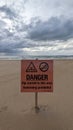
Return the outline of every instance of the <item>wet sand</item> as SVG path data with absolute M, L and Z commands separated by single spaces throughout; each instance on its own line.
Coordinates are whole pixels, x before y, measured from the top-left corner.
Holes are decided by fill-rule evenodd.
M 35 99 L 35 94 L 33 93 L 21 93 L 20 90 L 20 75 L 21 71 L 20 66 L 20 61 L 14 61 L 0 60 L 0 130 L 43 130 L 73 130 L 73 60 L 54 60 L 54 84 L 54 89 L 53 93 L 38 93 L 38 104 L 40 108 L 40 111 L 37 113 L 36 114 L 34 109 Z

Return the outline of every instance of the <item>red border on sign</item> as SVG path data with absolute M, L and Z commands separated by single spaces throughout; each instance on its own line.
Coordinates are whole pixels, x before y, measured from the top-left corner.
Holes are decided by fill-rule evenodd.
M 53 60 L 21 60 L 21 92 L 53 92 Z

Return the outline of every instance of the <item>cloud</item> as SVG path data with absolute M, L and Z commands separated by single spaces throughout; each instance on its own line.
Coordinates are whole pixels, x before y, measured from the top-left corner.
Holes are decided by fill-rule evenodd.
M 2 29 L 5 25 L 6 27 L 6 23 L 4 21 L 0 20 L 0 29 Z
M 16 17 L 16 15 L 12 10 L 12 9 L 8 7 L 5 5 L 0 7 L 0 12 L 4 12 L 6 14 L 6 18 L 12 19 Z
M 73 37 L 73 19 L 66 19 L 63 17 L 59 18 L 55 17 L 50 18 L 48 21 L 45 22 L 37 20 L 39 21 L 35 23 L 35 26 L 33 26 L 34 20 L 31 26 L 28 30 L 28 38 L 35 41 L 49 41 L 62 40 L 64 41 L 69 39 Z
M 66 47 L 65 49 L 64 46 L 64 44 L 68 44 L 68 41 L 67 43 L 64 41 L 71 39 L 73 36 L 73 24 L 72 20 L 68 19 L 66 19 L 60 20 L 59 18 L 55 17 L 52 18 L 45 22 L 42 21 L 37 18 L 35 18 L 31 19 L 31 23 L 27 25 L 19 23 L 17 28 L 17 26 L 15 26 L 16 33 L 10 33 L 9 30 L 6 29 L 2 30 L 3 37 L 1 37 L 0 41 L 0 53 L 5 53 L 7 55 L 21 55 L 28 54 L 26 55 L 32 54 L 30 55 L 37 54 L 42 54 L 44 51 L 44 54 L 48 54 L 48 52 L 52 54 L 51 51 L 56 53 L 57 50 L 58 54 L 60 51 L 65 50 L 66 52 L 66 49 L 67 48 L 67 52 L 68 51 L 68 47 Z M 71 49 L 71 51 L 72 51 L 71 47 L 69 47 L 69 50 Z M 26 33 L 28 35 L 25 35 L 25 31 Z M 3 24 L 5 24 L 4 22 Z M 60 43 L 61 41 L 61 45 Z
M 0 53 L 4 53 L 8 55 L 16 55 L 16 54 L 20 55 L 20 53 L 23 53 L 22 47 L 23 49 L 23 45 L 20 40 L 18 43 L 18 41 L 14 41 L 14 43 L 12 40 L 8 40 L 8 41 L 5 42 L 5 41 L 0 42 Z
M 73 20 L 72 15 L 69 14 L 73 11 L 72 7 L 70 12 L 70 8 L 72 4 L 72 3 L 65 0 L 61 2 L 62 1 L 55 0 L 53 1 L 43 0 L 43 4 L 41 0 L 18 0 L 18 2 L 15 2 L 15 0 L 7 1 L 7 5 L 5 2 L 1 7 L 0 5 L 0 54 L 3 53 L 4 53 L 7 55 L 16 55 L 33 54 L 31 55 L 38 54 L 46 54 L 59 53 L 65 50 L 66 52 L 73 52 L 73 44 L 72 42 L 71 47 L 69 44 L 71 40 L 72 37 L 73 39 Z M 69 51 L 68 50 L 69 47 Z

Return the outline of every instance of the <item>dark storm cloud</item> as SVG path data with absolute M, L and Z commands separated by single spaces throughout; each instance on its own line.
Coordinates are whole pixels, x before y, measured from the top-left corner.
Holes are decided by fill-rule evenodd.
M 13 43 L 12 41 L 5 42 L 4 40 L 3 42 L 0 42 L 0 53 L 12 54 L 13 55 L 13 54 L 21 53 L 22 52 L 22 48 L 23 48 L 23 43 L 14 41 Z M 8 43 L 9 42 L 9 43 Z
M 10 19 L 12 19 L 16 17 L 16 13 L 15 15 L 14 11 L 12 11 L 12 9 L 8 7 L 5 5 L 0 7 L 0 12 L 4 12 L 6 14 L 6 18 L 7 17 Z
M 13 38 L 15 39 L 11 39 L 0 41 L 0 53 L 12 54 L 10 53 L 14 54 L 12 53 L 17 54 L 17 53 L 21 53 L 24 51 L 21 49 L 26 48 L 32 48 L 38 45 L 34 45 L 34 43 L 30 42 L 29 42 L 26 40 L 22 40 L 18 38 L 17 39 Z
M 33 26 L 34 21 L 30 24 L 32 24 L 28 30 L 28 38 L 35 41 L 49 41 L 62 40 L 64 41 L 69 39 L 72 38 L 73 38 L 73 19 L 67 19 L 60 17 L 61 18 L 53 17 L 51 18 L 47 21 L 46 22 L 38 21 L 35 23 L 35 26 Z
M 2 28 L 0 31 L 0 44 L 2 40 L 6 39 L 6 43 L 8 38 L 9 39 L 11 36 L 12 38 L 14 34 L 9 31 L 8 29 Z

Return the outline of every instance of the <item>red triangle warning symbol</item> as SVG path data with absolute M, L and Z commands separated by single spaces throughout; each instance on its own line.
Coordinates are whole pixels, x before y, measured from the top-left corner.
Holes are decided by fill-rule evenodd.
M 26 72 L 37 72 L 37 70 L 33 63 L 34 62 L 30 62 L 29 66 L 27 67 Z

